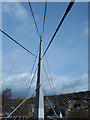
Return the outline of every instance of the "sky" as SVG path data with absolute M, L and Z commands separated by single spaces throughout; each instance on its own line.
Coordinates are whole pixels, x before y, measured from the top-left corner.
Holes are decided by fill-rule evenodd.
M 56 90 L 56 94 L 60 94 L 84 91 L 88 90 L 88 3 L 82 3 L 76 2 L 69 13 L 66 18 L 54 39 L 54 40 L 51 45 L 46 54 L 47 59 L 49 64 L 50 70 L 53 80 L 54 85 Z M 2 33 L 2 86 L 3 90 L 7 88 L 11 88 L 12 90 L 13 97 L 24 96 L 26 95 L 26 89 L 28 85 L 28 81 L 31 81 L 30 77 L 30 73 L 32 68 L 33 62 L 35 58 L 30 54 L 28 53 L 4 35 Z M 6 3 L 2 3 L 2 29 L 12 37 L 19 42 L 25 47 L 29 50 L 35 54 L 36 54 L 38 48 L 39 42 L 39 37 L 36 30 L 30 10 L 27 2 L 4 2 Z M 49 2 L 47 5 L 47 11 L 45 24 L 45 28 L 43 38 L 43 51 L 45 50 L 59 23 L 67 7 L 68 3 L 66 2 Z M 40 3 L 41 2 L 33 2 L 35 3 L 31 3 L 34 13 L 39 30 L 41 33 L 41 28 L 43 21 L 43 16 L 45 4 L 44 2 Z M 44 89 L 45 90 L 47 95 L 51 95 L 52 93 L 51 89 L 50 88 L 49 83 L 44 73 L 43 75 Z M 34 92 L 36 84 L 36 77 L 35 78 L 29 93 L 29 97 Z M 43 62 L 45 66 L 48 76 L 51 81 L 50 76 L 46 62 L 45 58 L 44 56 Z M 32 77 L 34 73 L 35 72 L 33 72 Z M 36 63 L 37 64 L 38 60 Z M 47 90 L 46 88 L 47 85 Z

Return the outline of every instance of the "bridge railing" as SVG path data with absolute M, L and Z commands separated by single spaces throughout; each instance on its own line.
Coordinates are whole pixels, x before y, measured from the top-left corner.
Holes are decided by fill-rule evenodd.
M 0 117 L 0 120 L 29 120 L 29 117 L 25 115 L 23 116 L 10 116 L 9 118 L 5 117 Z

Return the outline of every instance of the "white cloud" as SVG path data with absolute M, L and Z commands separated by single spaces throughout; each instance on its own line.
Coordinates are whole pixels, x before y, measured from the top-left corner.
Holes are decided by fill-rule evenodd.
M 15 31 L 20 34 L 20 33 L 24 32 L 28 32 L 26 31 L 33 29 L 31 28 L 35 26 L 31 23 L 33 22 L 30 18 L 30 14 L 29 16 L 28 12 L 22 4 L 23 3 L 16 2 L 18 3 L 9 2 L 11 3 L 3 3 L 3 12 L 7 14 L 13 18 L 19 23 L 17 27 L 16 25 Z
M 2 71 L 2 55 L 0 53 L 0 74 Z
M 27 20 L 28 16 L 28 14 L 25 8 L 19 3 L 4 3 L 3 6 L 3 11 L 8 14 L 15 17 L 19 20 Z
M 30 80 L 30 74 L 28 73 L 19 73 L 21 74 L 16 74 L 8 77 L 4 77 L 3 75 L 2 86 L 3 84 L 3 90 L 7 88 L 11 88 L 12 90 L 13 95 L 14 97 L 19 96 L 25 96 L 26 94 L 26 89 L 29 84 L 28 85 L 28 80 L 30 83 L 31 78 Z M 35 84 L 34 83 L 36 82 L 33 82 L 30 93 L 31 96 L 34 91 L 35 89 Z
M 2 49 L 0 52 L 0 93 L 2 89 L 2 54 L 1 53 Z
M 2 90 L 2 76 L 0 72 L 0 93 Z
M 54 84 L 56 91 L 57 94 L 65 93 L 69 93 L 74 92 L 83 91 L 88 89 L 88 74 L 84 74 L 77 78 L 71 79 L 68 78 L 64 76 L 59 76 L 55 74 L 52 74 L 52 76 L 54 80 Z M 19 73 L 21 74 L 17 74 L 7 77 L 3 77 L 3 82 L 2 80 L 3 85 L 3 89 L 10 88 L 11 88 L 14 96 L 25 96 L 26 89 L 28 85 L 28 80 L 30 80 L 30 74 L 28 73 Z M 44 78 L 44 89 L 47 94 L 48 95 L 52 94 L 51 87 L 50 89 L 49 83 L 45 77 Z M 35 89 L 36 85 L 36 78 L 35 78 L 32 84 L 31 91 L 30 90 L 30 95 L 32 95 Z M 50 75 L 47 76 L 50 77 Z
M 84 74 L 79 77 L 75 78 L 69 78 L 65 76 L 60 76 L 52 73 L 52 77 L 54 82 L 54 84 L 56 91 L 57 94 L 66 93 L 74 92 L 79 91 L 87 90 L 88 88 L 88 74 Z M 13 73 L 11 74 L 9 73 L 3 74 L 3 81 L 2 79 L 3 85 L 3 89 L 8 88 L 8 87 L 12 89 L 14 97 L 15 96 L 20 96 L 18 95 L 24 96 L 25 94 L 26 86 L 28 85 L 27 83 L 30 77 L 30 74 L 26 72 L 19 73 L 14 71 L 15 72 L 10 71 L 11 72 Z M 13 69 L 18 70 L 17 67 L 18 69 L 18 63 L 19 65 L 18 61 L 19 57 L 23 56 L 24 57 L 25 52 L 24 54 L 23 50 L 15 50 L 15 51 L 8 54 L 6 55 L 8 56 L 4 56 L 3 60 L 5 61 L 7 68 L 4 72 L 9 72 L 9 67 L 11 66 L 15 66 L 16 67 L 12 69 L 13 71 Z M 47 94 L 52 94 L 52 92 L 47 79 L 44 75 L 44 87 Z M 33 82 L 32 87 L 30 94 L 31 95 L 33 91 L 34 91 L 36 86 L 36 82 Z M 50 76 L 48 73 L 48 77 L 50 78 Z M 6 65 L 4 64 L 3 68 Z M 19 74 L 14 74 L 17 73 Z M 32 73 L 32 75 L 31 78 L 33 75 Z M 8 63 L 8 67 L 7 65 Z
M 64 76 L 58 76 L 54 74 L 52 74 L 52 77 L 54 81 L 54 84 L 56 91 L 57 94 L 65 93 L 69 93 L 74 92 L 86 90 L 88 89 L 88 74 L 84 74 L 77 78 L 71 78 L 73 79 L 69 78 L 68 78 Z M 52 94 L 51 89 L 49 85 L 46 86 L 48 86 L 46 90 L 46 93 Z M 45 87 L 46 85 L 48 82 L 49 81 L 45 80 Z

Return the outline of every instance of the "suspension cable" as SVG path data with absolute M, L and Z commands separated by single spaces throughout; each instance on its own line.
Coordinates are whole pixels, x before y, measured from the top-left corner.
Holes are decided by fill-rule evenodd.
M 10 36 L 5 32 L 4 31 L 0 29 L 1 32 L 9 38 L 14 42 L 17 44 L 29 53 L 35 57 L 37 57 L 37 56 L 27 49 L 22 45 Z
M 71 0 L 71 1 L 68 6 L 64 15 L 59 24 L 57 28 L 50 41 L 47 47 L 46 48 L 46 49 L 42 57 L 43 58 L 51 44 L 54 39 L 54 38 L 56 35 L 58 31 L 65 19 L 67 15 L 71 9 L 73 5 L 75 0 Z
M 41 37 L 39 32 L 38 28 L 34 15 L 33 10 L 31 5 L 30 0 L 28 0 L 29 5 L 31 12 L 35 25 L 39 38 Z
M 47 4 L 47 0 L 46 0 L 45 7 L 44 16 L 43 23 L 42 36 L 43 36 L 45 23 L 46 16 Z

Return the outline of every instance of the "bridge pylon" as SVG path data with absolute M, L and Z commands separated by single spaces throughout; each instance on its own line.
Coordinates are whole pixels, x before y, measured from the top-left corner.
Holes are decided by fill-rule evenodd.
M 42 88 L 43 88 L 43 61 L 42 57 L 43 53 L 42 55 L 43 51 L 42 53 L 43 49 L 42 40 L 42 36 L 41 34 L 40 42 L 39 55 L 38 69 L 37 78 L 37 82 L 36 89 L 37 87 L 36 91 L 35 104 L 34 116 L 34 120 L 37 120 L 44 119 L 44 92 Z

